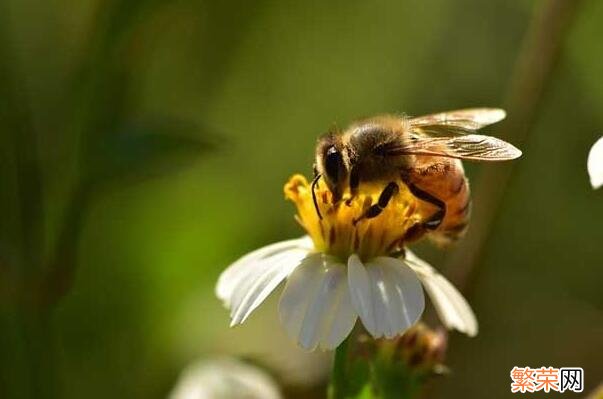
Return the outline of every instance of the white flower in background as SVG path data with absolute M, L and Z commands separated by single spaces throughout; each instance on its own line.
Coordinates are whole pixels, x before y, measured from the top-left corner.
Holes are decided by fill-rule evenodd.
M 603 186 L 603 136 L 595 142 L 590 151 L 588 156 L 587 167 L 590 178 L 590 181 L 593 188 L 596 189 Z
M 400 191 L 377 218 L 352 223 L 362 213 L 369 196 L 378 196 L 379 190 L 366 189 L 346 205 L 336 207 L 331 204 L 328 188 L 317 185 L 318 205 L 324 218 L 319 218 L 313 204 L 310 186 L 304 177 L 295 175 L 285 187 L 286 197 L 296 203 L 298 210 L 297 220 L 310 235 L 301 238 L 272 244 L 252 252 L 238 260 L 222 273 L 216 287 L 216 294 L 231 311 L 231 326 L 243 323 L 249 316 L 283 280 L 287 281 L 279 303 L 279 316 L 287 332 L 303 348 L 310 350 L 318 348 L 330 350 L 335 348 L 348 336 L 359 317 L 367 331 L 375 338 L 391 338 L 402 333 L 418 321 L 424 309 L 424 296 L 421 283 L 432 300 L 442 322 L 448 328 L 458 330 L 472 336 L 477 334 L 477 322 L 471 309 L 463 297 L 442 275 L 407 249 L 403 249 L 401 239 L 408 229 L 424 217 L 417 210 L 414 197 L 408 192 Z M 382 255 L 393 253 L 404 253 L 399 257 Z
M 169 399 L 281 399 L 282 397 L 275 382 L 267 373 L 256 367 L 233 358 L 219 358 L 202 360 L 192 364 L 183 371 L 176 385 L 170 394 Z

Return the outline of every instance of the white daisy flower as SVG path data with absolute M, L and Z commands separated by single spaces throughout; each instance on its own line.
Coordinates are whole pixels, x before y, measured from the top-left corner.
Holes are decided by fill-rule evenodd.
M 592 187 L 596 189 L 603 186 L 603 136 L 595 142 L 590 151 L 588 156 L 587 167 Z
M 276 383 L 268 373 L 252 365 L 243 362 L 235 358 L 224 357 L 199 360 L 186 367 L 181 374 L 178 381 L 170 394 L 168 399 L 283 399 Z
M 391 338 L 401 334 L 418 321 L 424 309 L 424 287 L 431 299 L 443 324 L 448 328 L 458 330 L 472 336 L 477 334 L 477 321 L 467 302 L 452 284 L 427 263 L 403 247 L 405 234 L 414 225 L 424 219 L 423 211 L 414 197 L 402 188 L 378 217 L 354 222 L 379 193 L 379 187 L 363 187 L 362 193 L 344 204 L 332 205 L 328 188 L 318 184 L 316 192 L 322 218 L 317 215 L 312 199 L 311 187 L 303 176 L 292 176 L 285 188 L 285 195 L 297 205 L 298 211 L 297 219 L 309 236 L 276 243 L 256 250 L 239 259 L 223 272 L 216 287 L 216 294 L 231 311 L 231 327 L 243 323 L 279 284 L 286 279 L 286 284 L 279 303 L 279 317 L 288 334 L 304 349 L 333 350 L 348 336 L 359 317 L 366 330 L 375 338 Z M 387 255 L 405 253 L 402 257 Z

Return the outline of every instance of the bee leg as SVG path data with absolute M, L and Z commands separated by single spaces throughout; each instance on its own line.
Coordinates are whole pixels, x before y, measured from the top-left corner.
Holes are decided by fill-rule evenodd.
M 353 225 L 354 224 L 363 219 L 370 219 L 375 217 L 379 215 L 388 204 L 392 197 L 399 192 L 399 188 L 398 184 L 394 182 L 390 182 L 382 191 L 376 204 L 371 205 L 364 213 L 363 215 L 353 221 Z
M 442 222 L 446 215 L 446 206 L 445 202 L 434 196 L 420 189 L 412 183 L 406 183 L 410 191 L 413 195 L 419 199 L 429 203 L 437 207 L 439 209 L 423 223 L 424 227 L 429 230 L 434 230 L 438 228 Z
M 403 243 L 407 243 L 414 242 L 420 239 L 427 232 L 427 228 L 424 223 L 417 223 L 413 225 L 406 231 L 406 232 L 402 240 Z

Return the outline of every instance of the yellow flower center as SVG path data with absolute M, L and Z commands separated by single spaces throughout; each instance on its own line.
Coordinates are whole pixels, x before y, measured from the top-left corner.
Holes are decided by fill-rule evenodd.
M 295 218 L 307 232 L 313 241 L 316 250 L 336 256 L 343 260 L 353 253 L 357 254 L 364 260 L 377 256 L 389 255 L 402 249 L 409 230 L 423 221 L 427 215 L 417 200 L 403 184 L 399 184 L 399 191 L 391 199 L 386 207 L 375 218 L 366 218 L 362 217 L 372 204 L 376 204 L 385 184 L 364 183 L 359 187 L 358 194 L 352 198 L 349 192 L 344 193 L 342 200 L 334 204 L 332 194 L 322 179 L 316 184 L 315 191 L 318 206 L 322 219 L 318 215 L 313 201 L 311 185 L 303 175 L 293 175 L 284 186 L 285 197 L 295 203 L 298 213 Z

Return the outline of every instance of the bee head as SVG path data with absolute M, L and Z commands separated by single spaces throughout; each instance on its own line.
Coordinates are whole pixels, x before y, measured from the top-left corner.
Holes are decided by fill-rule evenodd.
M 346 165 L 346 158 L 344 154 L 344 149 L 339 136 L 334 134 L 329 134 L 319 139 L 316 150 L 315 173 L 320 174 L 324 180 L 334 197 L 335 202 L 340 199 L 345 185 L 348 178 L 348 169 Z

